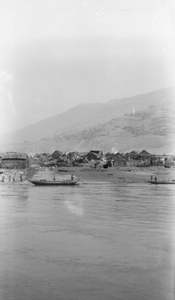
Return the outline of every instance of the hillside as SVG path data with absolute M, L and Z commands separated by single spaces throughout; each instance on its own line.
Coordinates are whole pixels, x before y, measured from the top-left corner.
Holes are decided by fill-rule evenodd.
M 110 101 L 104 104 L 90 104 L 80 105 L 64 113 L 48 119 L 41 122 L 6 135 L 1 143 L 1 151 L 8 151 L 12 150 L 16 151 L 35 152 L 51 152 L 57 149 L 64 151 L 70 151 L 72 150 L 83 151 L 96 148 L 108 151 L 112 148 L 122 151 L 128 151 L 134 149 L 142 150 L 144 148 L 153 152 L 170 152 L 174 151 L 173 145 L 175 136 L 175 109 L 173 103 L 175 92 L 175 87 L 163 90 L 155 91 L 151 93 L 140 95 L 134 97 Z M 134 113 L 132 111 L 134 106 Z
M 97 126 L 93 126 L 87 129 L 79 131 L 73 134 L 65 134 L 57 137 L 58 144 L 64 143 L 65 149 L 70 147 L 71 144 L 77 149 L 81 150 L 90 149 L 102 149 L 109 152 L 112 148 L 117 151 L 126 152 L 134 149 L 141 150 L 144 148 L 150 151 L 159 153 L 168 151 L 168 153 L 175 151 L 175 110 L 168 108 L 166 104 L 159 106 L 151 106 L 147 109 L 133 114 L 126 114 L 122 117 L 111 119 L 113 120 Z

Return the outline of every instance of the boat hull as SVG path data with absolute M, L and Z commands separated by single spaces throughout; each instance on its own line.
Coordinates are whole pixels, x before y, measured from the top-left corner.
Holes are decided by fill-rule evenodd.
M 73 180 L 67 181 L 69 180 L 61 181 L 54 181 L 38 180 L 30 180 L 31 183 L 38 186 L 71 186 L 76 185 L 78 181 L 71 181 Z
M 155 185 L 160 184 L 175 184 L 175 181 L 147 181 L 152 184 L 157 184 Z

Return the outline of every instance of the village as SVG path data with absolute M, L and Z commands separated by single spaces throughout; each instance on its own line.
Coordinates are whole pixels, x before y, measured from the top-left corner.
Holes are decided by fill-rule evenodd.
M 46 153 L 31 155 L 25 153 L 15 152 L 9 152 L 1 153 L 0 158 L 0 182 L 21 182 L 28 181 L 29 178 L 34 175 L 41 179 L 42 178 L 50 178 L 56 173 L 58 179 L 58 174 L 62 173 L 62 177 L 64 171 L 64 177 L 66 172 L 70 173 L 81 170 L 85 171 L 92 170 L 96 171 L 96 174 L 104 173 L 105 170 L 122 170 L 126 169 L 130 171 L 134 170 L 138 170 L 137 173 L 144 170 L 152 168 L 164 169 L 165 168 L 173 168 L 175 165 L 175 155 L 160 155 L 152 154 L 145 150 L 140 152 L 134 151 L 125 154 L 123 153 L 113 153 L 109 152 L 105 153 L 100 150 L 91 150 L 88 152 L 75 152 L 64 153 L 56 149 L 52 154 Z M 110 173 L 109 175 L 114 175 Z

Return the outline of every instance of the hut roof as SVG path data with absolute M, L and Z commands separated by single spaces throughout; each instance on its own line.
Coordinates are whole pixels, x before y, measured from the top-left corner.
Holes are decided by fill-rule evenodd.
M 90 151 L 90 153 L 88 154 L 90 154 L 96 158 L 99 158 L 99 154 L 95 152 Z
M 130 153 L 126 153 L 125 156 L 130 159 L 137 159 L 135 160 L 140 159 L 141 159 L 141 155 L 136 151 L 131 151 Z
M 56 150 L 52 153 L 52 157 L 54 155 L 62 156 L 63 154 L 61 151 L 57 150 Z
M 129 153 L 127 154 L 138 154 L 136 155 L 140 154 L 136 151 L 132 151 Z
M 122 154 L 118 152 L 116 153 L 111 157 L 113 158 L 117 157 L 123 159 L 127 160 L 126 159 L 126 157 Z
M 50 153 L 42 153 L 43 156 L 51 156 Z
M 115 153 L 107 152 L 105 155 L 106 158 L 112 158 L 113 157 Z
M 28 156 L 26 153 L 12 152 L 5 152 L 7 153 L 3 153 L 2 156 L 2 160 L 5 159 L 18 159 L 25 160 L 29 157 Z
M 142 150 L 140 153 L 140 155 L 149 155 L 150 157 L 151 154 L 145 150 Z
M 74 152 L 70 152 L 66 155 L 70 156 L 73 155 L 80 155 L 80 153 L 76 151 L 72 151 Z
M 100 154 L 96 152 L 91 151 L 89 152 L 88 153 L 85 157 L 88 159 L 93 159 L 97 160 L 102 158 L 102 154 L 100 152 Z
M 103 151 L 101 150 L 90 150 L 90 152 L 94 154 L 94 153 L 100 155 L 104 154 L 103 153 Z
M 90 152 L 86 151 L 82 151 L 84 152 L 79 152 L 80 156 L 83 157 L 85 156 Z

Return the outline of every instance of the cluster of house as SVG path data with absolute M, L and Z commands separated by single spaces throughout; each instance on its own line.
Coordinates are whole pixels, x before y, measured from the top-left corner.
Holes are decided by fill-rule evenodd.
M 90 166 L 95 168 L 102 167 L 107 168 L 111 166 L 135 166 L 139 167 L 156 166 L 162 166 L 169 167 L 175 165 L 175 156 L 163 155 L 159 155 L 151 154 L 145 150 L 140 152 L 134 151 L 125 154 L 121 153 L 110 153 L 112 152 L 105 153 L 99 150 L 92 150 L 88 152 L 75 152 L 64 153 L 60 151 L 56 150 L 51 154 L 47 153 L 37 154 L 33 156 L 24 153 L 14 152 L 9 152 L 0 154 L 0 167 L 4 169 L 23 169 L 29 167 L 43 167 L 66 166 L 75 166 L 87 164 L 90 164 Z

